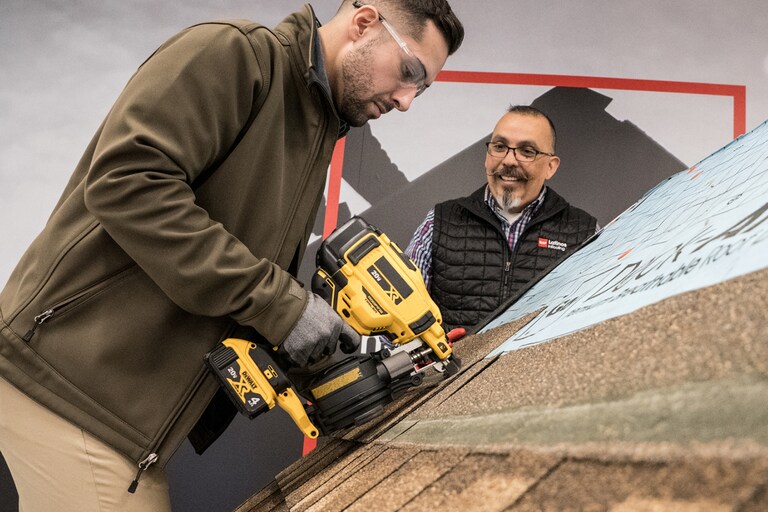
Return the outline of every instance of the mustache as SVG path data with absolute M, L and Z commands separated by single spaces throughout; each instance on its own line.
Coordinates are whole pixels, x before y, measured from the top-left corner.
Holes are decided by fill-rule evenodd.
M 385 114 L 389 112 L 394 108 L 395 108 L 395 104 L 393 103 L 388 102 L 381 100 L 383 101 L 376 101 L 377 106 L 378 106 L 382 113 L 383 114 Z
M 516 166 L 503 166 L 496 170 L 486 174 L 489 176 L 498 177 L 508 177 L 520 180 L 528 181 L 530 178 L 527 172 L 520 168 Z

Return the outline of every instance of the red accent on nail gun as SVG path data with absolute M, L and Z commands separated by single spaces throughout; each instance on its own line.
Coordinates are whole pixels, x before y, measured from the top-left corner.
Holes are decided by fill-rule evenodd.
M 317 439 L 313 439 L 305 436 L 304 439 L 303 447 L 302 456 L 305 456 L 315 449 L 317 444 Z
M 447 333 L 447 338 L 448 342 L 452 345 L 456 341 L 462 338 L 466 335 L 466 329 L 459 327 L 453 329 Z

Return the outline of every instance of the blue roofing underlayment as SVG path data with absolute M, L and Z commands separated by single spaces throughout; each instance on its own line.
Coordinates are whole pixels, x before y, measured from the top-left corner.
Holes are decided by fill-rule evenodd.
M 539 315 L 486 357 L 491 357 L 524 347 L 548 341 L 625 314 L 675 295 L 705 287 L 768 267 L 768 138 L 768 120 L 750 132 L 738 138 L 689 169 L 672 176 L 655 187 L 603 229 L 591 242 L 567 259 L 528 291 L 508 309 L 485 327 L 482 332 L 514 321 L 530 313 L 543 309 Z

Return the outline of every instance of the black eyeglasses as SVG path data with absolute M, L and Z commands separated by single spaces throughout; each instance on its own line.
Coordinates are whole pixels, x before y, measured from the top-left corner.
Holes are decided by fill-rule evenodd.
M 377 11 L 379 20 L 408 58 L 403 60 L 401 67 L 400 78 L 403 82 L 416 86 L 416 97 L 424 92 L 428 86 L 426 83 L 427 73 L 425 67 L 419 58 L 414 55 L 405 42 L 390 23 Z M 356 8 L 360 8 L 366 5 L 357 0 L 355 0 L 352 5 Z
M 554 156 L 556 154 L 539 151 L 529 146 L 517 147 L 511 147 L 501 142 L 495 142 L 491 141 L 485 143 L 488 154 L 495 158 L 505 158 L 509 152 L 511 150 L 518 161 L 530 162 L 533 161 L 541 154 L 548 156 Z

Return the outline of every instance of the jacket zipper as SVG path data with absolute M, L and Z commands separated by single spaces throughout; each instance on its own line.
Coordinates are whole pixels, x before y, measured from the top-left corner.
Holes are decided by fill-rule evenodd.
M 128 489 L 128 493 L 135 493 L 138 485 L 138 482 L 144 471 L 146 471 L 152 464 L 156 463 L 158 459 L 158 455 L 155 453 L 150 453 L 146 458 L 138 462 L 138 467 L 139 469 L 134 479 L 131 483 Z
M 124 271 L 132 267 L 121 268 L 121 270 L 104 280 L 95 284 L 90 287 L 80 291 L 45 310 L 33 318 L 33 327 L 21 337 L 25 342 L 29 343 L 37 330 L 41 325 L 50 319 L 56 314 L 60 313 L 68 308 L 68 306 L 74 306 L 122 279 L 126 275 Z
M 562 207 L 544 216 L 538 217 L 534 217 L 520 234 L 514 249 L 509 256 L 511 257 L 505 261 L 503 283 L 501 291 L 501 303 L 509 296 L 507 287 L 509 282 L 510 270 L 513 262 L 516 258 L 520 246 L 520 242 L 525 239 L 525 237 L 532 227 L 543 222 L 561 211 Z M 506 255 L 510 250 L 507 243 L 505 241 L 504 248 L 504 254 Z M 504 233 L 500 230 L 499 230 L 502 235 L 504 239 Z
M 136 475 L 128 488 L 128 493 L 135 493 L 138 486 L 138 482 L 142 475 L 151 465 L 156 463 L 160 458 L 155 451 L 160 451 L 160 447 L 166 439 L 168 433 L 191 398 L 196 393 L 209 370 L 204 370 L 199 375 L 192 387 L 193 391 L 191 391 L 184 401 L 184 403 L 177 411 L 173 420 L 169 422 L 162 433 L 150 449 L 150 453 L 146 458 L 138 462 L 138 470 Z M 224 336 L 221 337 L 220 342 L 237 332 L 238 324 L 232 321 L 225 331 Z M 177 446 L 167 457 L 171 457 L 179 447 Z
M 511 260 L 507 260 L 505 264 L 504 271 L 503 285 L 503 289 L 502 294 L 503 294 L 507 287 L 509 278 L 509 273 L 511 265 Z
M 508 294 L 507 293 L 508 286 L 511 273 L 511 267 L 517 251 L 511 251 L 509 248 L 508 243 L 504 236 L 504 232 L 501 233 L 503 241 L 502 253 L 504 260 L 503 276 L 500 293 L 500 304 L 504 301 Z
M 25 342 L 29 343 L 38 327 L 54 315 L 54 310 L 55 309 L 51 308 L 38 315 L 34 317 L 34 323 L 32 327 L 22 338 Z

